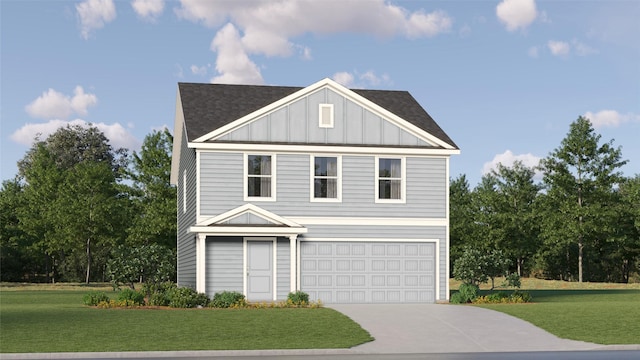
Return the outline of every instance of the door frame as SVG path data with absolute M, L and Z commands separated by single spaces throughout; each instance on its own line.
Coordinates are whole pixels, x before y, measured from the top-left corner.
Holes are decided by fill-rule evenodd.
M 272 242 L 272 260 L 271 258 L 272 266 L 272 289 L 273 301 L 277 301 L 277 237 L 243 237 L 243 293 L 247 298 L 248 294 L 248 273 L 248 243 L 253 241 L 258 242 Z

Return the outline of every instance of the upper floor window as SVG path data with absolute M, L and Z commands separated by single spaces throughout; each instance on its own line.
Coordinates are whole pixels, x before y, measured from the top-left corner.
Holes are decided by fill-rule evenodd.
M 404 202 L 405 182 L 405 175 L 404 158 L 378 158 L 376 165 L 376 183 L 377 201 L 384 202 Z
M 275 179 L 274 162 L 271 155 L 250 155 L 246 155 L 246 173 L 247 177 L 246 182 L 246 197 L 255 200 L 263 199 L 266 200 L 272 200 L 275 196 Z
M 312 200 L 321 201 L 340 201 L 341 197 L 341 181 L 340 177 L 341 169 L 341 157 L 326 157 L 316 156 L 312 158 L 312 181 L 313 193 Z

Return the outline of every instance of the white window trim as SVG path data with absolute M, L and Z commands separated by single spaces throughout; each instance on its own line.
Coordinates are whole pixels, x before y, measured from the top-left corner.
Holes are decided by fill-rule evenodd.
M 322 128 L 333 128 L 334 126 L 334 105 L 332 104 L 319 104 L 318 111 L 318 119 L 319 127 Z M 323 120 L 323 109 L 327 107 L 330 111 L 330 113 L 329 124 L 324 124 L 322 120 Z
M 406 203 L 406 157 L 388 156 L 375 156 L 375 190 L 374 195 L 375 203 L 393 203 L 402 204 Z M 379 159 L 400 159 L 401 163 L 401 199 L 379 199 Z
M 342 156 L 338 155 L 311 155 L 310 158 L 310 168 L 309 166 L 310 184 L 309 190 L 310 196 L 310 202 L 330 202 L 337 203 L 342 202 Z M 317 198 L 314 196 L 315 192 L 314 190 L 315 186 L 315 157 L 335 157 L 337 160 L 337 198 Z
M 256 152 L 251 152 L 249 153 L 244 153 L 243 180 L 242 178 L 243 183 L 244 201 L 276 201 L 276 167 L 276 154 L 272 153 Z M 271 197 L 252 197 L 248 196 L 248 156 L 250 155 L 271 156 Z
M 186 213 L 187 209 L 187 173 L 186 168 L 183 173 L 183 189 L 182 193 L 183 207 L 183 214 Z

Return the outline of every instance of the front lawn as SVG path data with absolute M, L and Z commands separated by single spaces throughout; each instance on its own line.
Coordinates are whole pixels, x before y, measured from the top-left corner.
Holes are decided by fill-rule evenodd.
M 0 293 L 0 353 L 29 352 L 92 352 L 125 351 L 212 350 L 297 349 L 336 348 L 347 348 L 373 340 L 369 334 L 356 323 L 340 313 L 329 308 L 307 309 L 101 309 L 82 306 L 82 297 L 89 290 L 28 290 L 8 291 L 5 287 Z
M 569 289 L 565 290 L 557 289 L 536 290 L 526 289 L 533 297 L 533 303 L 525 304 L 506 304 L 476 305 L 486 308 L 502 312 L 519 318 L 529 322 L 559 337 L 601 344 L 640 344 L 640 290 L 634 289 L 607 289 L 608 284 L 603 284 L 600 289 L 594 289 L 595 285 L 589 285 L 591 289 Z

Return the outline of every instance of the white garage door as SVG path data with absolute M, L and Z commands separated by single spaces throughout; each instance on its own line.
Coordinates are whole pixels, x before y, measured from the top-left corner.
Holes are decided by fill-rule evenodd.
M 435 243 L 355 242 L 301 242 L 300 257 L 301 257 L 300 272 L 301 290 L 308 293 L 312 300 L 320 300 L 325 303 L 435 303 Z

